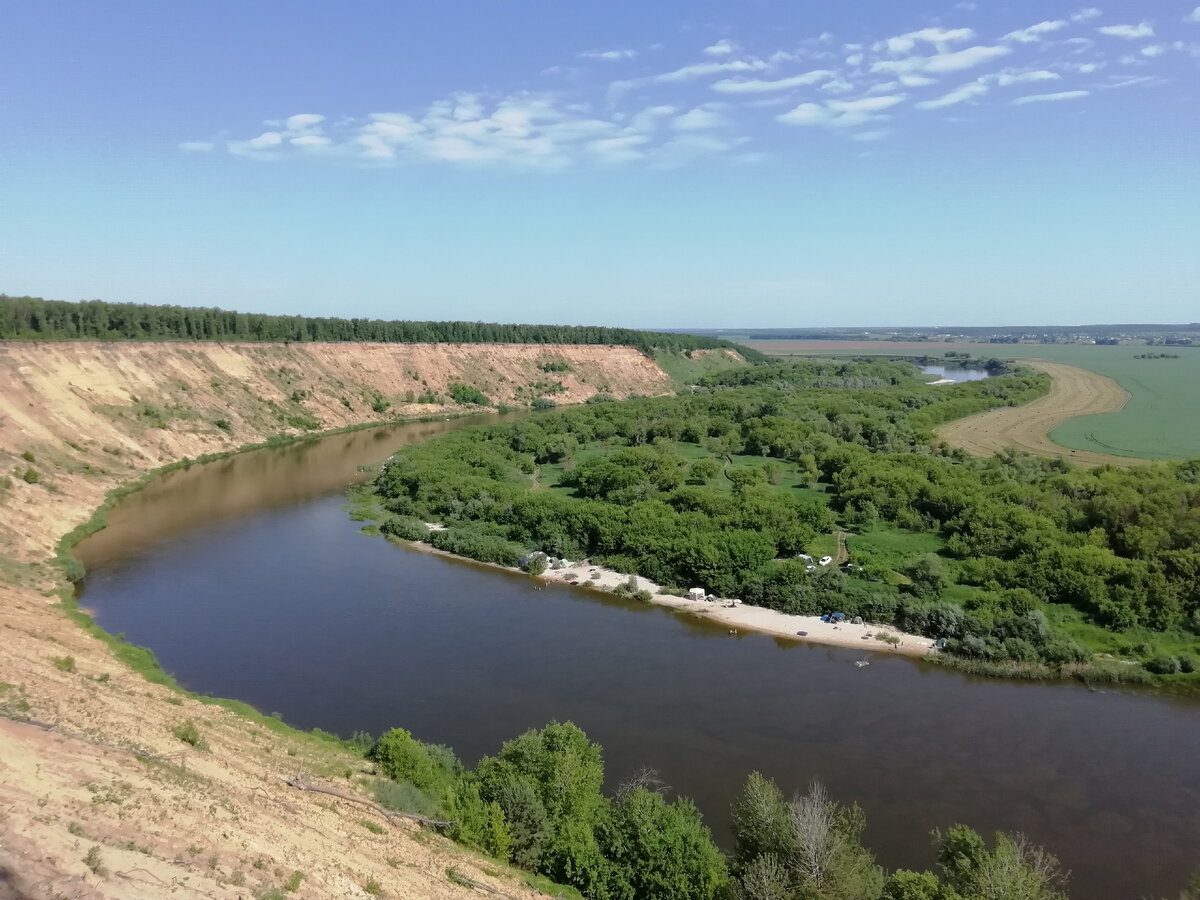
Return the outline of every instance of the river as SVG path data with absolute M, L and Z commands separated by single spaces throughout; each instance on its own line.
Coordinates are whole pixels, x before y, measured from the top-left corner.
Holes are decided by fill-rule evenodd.
M 603 746 L 610 786 L 644 766 L 652 766 L 677 792 L 694 797 L 721 843 L 728 843 L 728 804 L 753 768 L 776 778 L 789 794 L 820 778 L 839 801 L 860 803 L 868 815 L 865 841 L 885 867 L 933 867 L 930 829 L 964 821 L 982 832 L 1022 831 L 1054 852 L 1073 873 L 1070 895 L 1078 900 L 1114 900 L 1176 893 L 1200 856 L 1200 703 L 1161 696 L 969 677 L 909 659 L 873 652 L 866 668 L 853 665 L 865 652 L 803 645 L 716 627 L 678 613 L 563 586 L 540 587 L 526 577 L 402 548 L 362 535 L 345 513 L 344 489 L 362 464 L 380 461 L 399 447 L 466 424 L 461 419 L 363 431 L 249 453 L 171 473 L 121 502 L 109 515 L 110 526 L 76 548 L 89 571 L 81 601 L 105 628 L 153 649 L 166 669 L 192 690 L 243 700 L 300 728 L 320 727 L 343 735 L 401 725 L 426 740 L 452 745 L 469 765 L 524 729 L 570 718 Z

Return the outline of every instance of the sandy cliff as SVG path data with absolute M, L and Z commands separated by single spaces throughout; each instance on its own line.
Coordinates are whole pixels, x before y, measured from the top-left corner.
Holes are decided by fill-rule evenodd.
M 105 645 L 76 626 L 57 607 L 61 576 L 47 562 L 59 537 L 87 519 L 109 490 L 167 462 L 231 449 L 278 434 L 348 426 L 398 415 L 415 416 L 465 411 L 458 403 L 416 403 L 421 394 L 444 396 L 453 382 L 476 388 L 495 402 L 526 405 L 538 395 L 569 403 L 603 392 L 618 397 L 669 393 L 675 385 L 657 365 L 631 348 L 529 345 L 179 344 L 17 343 L 0 346 L 0 897 L 254 897 L 298 883 L 297 897 L 405 897 L 465 897 L 477 892 L 454 882 L 460 876 L 491 885 L 511 897 L 537 896 L 517 874 L 407 823 L 392 822 L 361 805 L 288 787 L 284 779 L 300 773 L 345 792 L 354 792 L 368 767 L 353 755 L 307 738 L 276 733 L 226 710 L 194 701 L 145 680 L 119 663 Z M 204 752 L 180 741 L 171 729 L 193 720 L 210 748 Z

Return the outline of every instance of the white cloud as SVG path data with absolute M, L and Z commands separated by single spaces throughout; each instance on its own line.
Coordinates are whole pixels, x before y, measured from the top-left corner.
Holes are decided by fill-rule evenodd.
M 618 163 L 631 162 L 645 157 L 643 146 L 650 142 L 650 138 L 643 135 L 626 135 L 619 137 L 602 139 L 590 142 L 586 146 L 587 152 L 607 163 Z
M 734 60 L 722 62 L 706 62 L 687 65 L 671 71 L 641 78 L 614 81 L 609 86 L 608 94 L 610 102 L 614 102 L 629 90 L 643 85 L 681 83 L 708 76 L 731 72 L 741 72 L 760 71 L 767 68 L 767 63 L 757 59 L 752 60 Z
M 1164 47 L 1160 45 L 1148 45 L 1143 47 L 1142 47 L 1140 51 L 1143 56 L 1150 57 L 1157 57 L 1165 52 Z
M 245 142 L 246 148 L 252 150 L 265 149 L 277 146 L 281 144 L 283 139 L 281 134 L 277 132 L 265 132 L 257 137 Z
M 316 114 L 299 114 L 290 116 L 286 119 L 284 124 L 287 130 L 291 132 L 301 132 L 312 128 L 324 121 L 325 116 Z
M 703 52 L 707 55 L 720 57 L 729 55 L 734 52 L 735 48 L 733 44 L 725 39 L 718 41 L 714 44 L 704 48 Z
M 915 56 L 897 60 L 878 60 L 871 67 L 872 72 L 892 72 L 899 75 L 926 74 L 936 74 L 957 71 L 973 67 L 1008 54 L 1012 49 L 1002 46 L 977 46 L 957 51 L 937 54 L 932 56 Z
M 1055 102 L 1076 99 L 1088 96 L 1090 92 L 1087 90 L 1074 90 L 1061 92 L 1026 96 L 1014 99 L 1011 105 L 1021 105 L 1038 102 Z
M 178 144 L 179 149 L 188 152 L 211 152 L 214 148 L 214 144 L 210 142 L 200 141 L 189 141 Z
M 892 133 L 890 129 L 874 129 L 855 133 L 850 136 L 852 140 L 863 142 L 875 142 L 883 140 Z
M 836 128 L 851 127 L 885 117 L 879 115 L 884 111 L 900 103 L 905 99 L 905 95 L 891 95 L 887 96 L 869 97 L 849 101 L 833 100 L 821 104 L 809 102 L 800 104 L 792 110 L 777 116 L 777 120 L 786 124 L 822 126 Z
M 1200 6 L 1198 6 L 1189 14 L 1184 17 L 1183 21 L 1191 23 L 1200 23 Z
M 924 110 L 938 109 L 954 105 L 986 94 L 990 89 L 986 84 L 976 81 L 968 83 L 937 98 L 918 102 L 913 105 L 917 108 Z
M 327 137 L 320 135 L 301 135 L 290 139 L 290 143 L 295 146 L 304 147 L 321 147 L 331 145 L 331 140 Z
M 1076 72 L 1083 74 L 1089 74 L 1093 73 L 1103 66 L 1103 63 L 1090 62 L 1079 64 L 1074 67 Z
M 1077 22 L 1089 20 L 1099 16 L 1103 13 L 1097 8 L 1084 8 L 1071 15 L 1071 20 Z
M 821 90 L 828 93 L 844 93 L 853 90 L 853 84 L 840 76 L 836 76 L 820 86 Z
M 797 87 L 809 85 L 832 78 L 837 74 L 830 70 L 814 70 L 796 76 L 775 80 L 741 79 L 724 79 L 713 84 L 712 89 L 726 94 L 758 93 L 787 90 Z
M 634 58 L 637 54 L 635 50 L 631 49 L 611 49 L 607 50 L 594 50 L 584 51 L 575 55 L 579 58 L 592 59 L 604 61 L 616 61 Z
M 1042 36 L 1058 30 L 1066 26 L 1066 20 L 1053 20 L 1041 22 L 1023 29 L 1012 31 L 1005 35 L 1003 39 L 1016 41 L 1022 43 L 1033 43 L 1042 40 Z
M 864 56 L 861 52 L 857 52 L 845 57 L 845 63 L 849 66 L 856 67 L 863 62 Z
M 1031 70 L 1020 72 L 1004 71 L 989 77 L 998 85 L 1004 87 L 1015 84 L 1051 80 L 1057 80 L 1061 78 L 1059 74 L 1045 70 Z
M 916 46 L 919 41 L 934 44 L 940 52 L 944 52 L 945 44 L 974 38 L 974 31 L 969 28 L 946 29 L 930 27 L 889 38 L 878 42 L 873 47 L 878 52 L 886 51 L 896 55 L 910 53 Z
M 1154 36 L 1154 30 L 1147 22 L 1134 25 L 1124 24 L 1098 27 L 1097 31 L 1103 34 L 1128 39 L 1135 39 Z
M 722 127 L 730 123 L 725 117 L 710 107 L 699 106 L 675 118 L 671 125 L 672 129 L 686 131 L 701 130 Z

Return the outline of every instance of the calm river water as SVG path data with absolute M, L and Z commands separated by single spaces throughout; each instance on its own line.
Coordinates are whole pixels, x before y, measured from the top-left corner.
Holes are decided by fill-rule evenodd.
M 866 841 L 884 866 L 933 867 L 929 830 L 962 821 L 983 832 L 1020 830 L 1054 851 L 1073 872 L 1071 895 L 1078 900 L 1118 900 L 1175 893 L 1200 861 L 1200 703 L 1091 689 L 1072 684 L 1034 684 L 972 678 L 903 658 L 872 654 L 868 668 L 852 665 L 865 653 L 800 645 L 748 633 L 737 637 L 683 615 L 565 587 L 536 588 L 532 579 L 400 548 L 362 535 L 344 511 L 343 489 L 361 463 L 378 462 L 399 447 L 461 425 L 461 420 L 358 432 L 239 456 L 173 473 L 123 501 L 110 517 L 110 526 L 77 548 L 89 571 L 82 600 L 106 629 L 153 648 L 165 668 L 193 690 L 242 699 L 299 727 L 349 733 L 403 726 L 425 740 L 450 744 L 470 764 L 524 729 L 571 719 L 603 745 L 610 784 L 650 765 L 678 792 L 694 797 L 721 842 L 728 842 L 728 806 L 749 770 L 760 769 L 791 792 L 818 778 L 843 802 L 858 802 L 867 813 Z

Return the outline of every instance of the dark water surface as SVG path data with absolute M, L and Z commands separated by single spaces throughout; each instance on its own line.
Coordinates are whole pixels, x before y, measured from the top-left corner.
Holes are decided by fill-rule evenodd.
M 445 422 L 337 436 L 316 443 L 265 450 L 174 474 L 120 504 L 108 528 L 78 548 L 89 570 L 83 601 L 106 629 L 153 648 L 164 666 L 193 690 L 242 699 L 301 728 L 319 727 L 345 735 L 403 725 L 425 740 L 451 744 L 469 764 L 524 729 L 571 718 L 604 746 L 610 783 L 648 764 L 679 792 L 694 797 L 722 843 L 728 840 L 728 806 L 748 771 L 756 768 L 778 779 L 788 793 L 819 777 L 839 800 L 862 804 L 869 820 L 865 840 L 885 866 L 932 867 L 929 829 L 962 821 L 981 831 L 1019 830 L 1053 850 L 1073 872 L 1071 895 L 1078 900 L 1111 900 L 1174 894 L 1200 859 L 1200 704 L 1154 696 L 1092 691 L 1074 684 L 1033 684 L 971 678 L 903 658 L 873 654 L 870 667 L 854 667 L 862 652 L 796 645 L 759 635 L 728 636 L 725 629 L 657 608 L 566 587 L 537 588 L 525 577 L 416 552 L 362 536 L 344 512 L 341 491 L 360 463 L 381 459 L 400 445 L 459 425 Z

